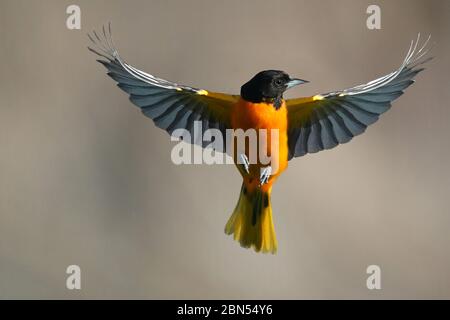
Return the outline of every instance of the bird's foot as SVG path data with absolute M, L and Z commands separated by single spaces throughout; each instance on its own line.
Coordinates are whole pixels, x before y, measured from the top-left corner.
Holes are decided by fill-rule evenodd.
M 243 166 L 245 171 L 246 171 L 248 175 L 249 173 L 249 162 L 248 157 L 244 154 L 240 154 L 240 158 L 242 166 Z
M 269 166 L 261 169 L 260 178 L 260 184 L 261 186 L 267 183 L 268 183 L 270 177 L 272 173 L 272 170 L 271 166 Z

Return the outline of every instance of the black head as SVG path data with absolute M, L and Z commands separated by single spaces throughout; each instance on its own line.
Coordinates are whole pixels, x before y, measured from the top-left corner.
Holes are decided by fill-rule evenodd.
M 290 78 L 288 74 L 282 71 L 274 70 L 267 70 L 258 73 L 249 81 L 241 87 L 241 97 L 246 100 L 254 103 L 263 102 L 272 102 L 277 110 L 281 105 L 284 91 L 297 85 L 309 82 L 304 80 L 298 79 Z

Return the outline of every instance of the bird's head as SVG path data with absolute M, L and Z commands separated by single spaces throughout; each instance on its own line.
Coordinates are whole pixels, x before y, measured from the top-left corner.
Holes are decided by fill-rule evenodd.
M 288 74 L 282 71 L 274 70 L 265 70 L 267 71 L 262 71 L 257 74 L 249 81 L 241 87 L 241 97 L 246 100 L 255 103 L 267 101 L 273 102 L 275 107 L 279 108 L 281 104 L 281 100 L 283 97 L 283 93 L 288 89 L 301 84 L 309 82 L 308 81 L 295 78 L 291 78 Z

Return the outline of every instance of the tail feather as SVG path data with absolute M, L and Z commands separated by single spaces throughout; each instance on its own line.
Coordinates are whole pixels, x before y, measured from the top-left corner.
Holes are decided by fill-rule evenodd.
M 277 249 L 277 242 L 272 217 L 272 210 L 270 200 L 270 192 L 264 192 L 259 189 L 255 189 L 252 193 L 248 193 L 243 184 L 239 199 L 235 209 L 228 221 L 225 227 L 225 233 L 229 235 L 234 234 L 234 239 L 240 242 L 241 246 L 247 248 L 253 247 L 256 252 L 271 253 L 276 253 Z

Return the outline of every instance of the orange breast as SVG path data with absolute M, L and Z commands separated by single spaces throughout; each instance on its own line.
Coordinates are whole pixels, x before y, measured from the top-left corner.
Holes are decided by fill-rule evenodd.
M 245 130 L 252 129 L 267 129 L 267 144 L 257 144 L 262 146 L 267 155 L 271 157 L 271 166 L 279 168 L 274 177 L 278 176 L 287 166 L 288 158 L 287 123 L 287 108 L 283 99 L 282 105 L 279 109 L 275 109 L 271 103 L 253 103 L 240 99 L 233 109 L 231 122 L 233 129 L 241 129 Z M 251 175 L 259 177 L 259 168 L 267 165 L 263 165 L 259 162 L 255 165 L 251 166 Z M 270 138 L 272 129 L 278 129 L 278 140 L 272 142 Z M 277 150 L 272 150 L 271 146 L 275 143 L 277 143 Z M 260 137 L 258 130 L 258 143 Z

